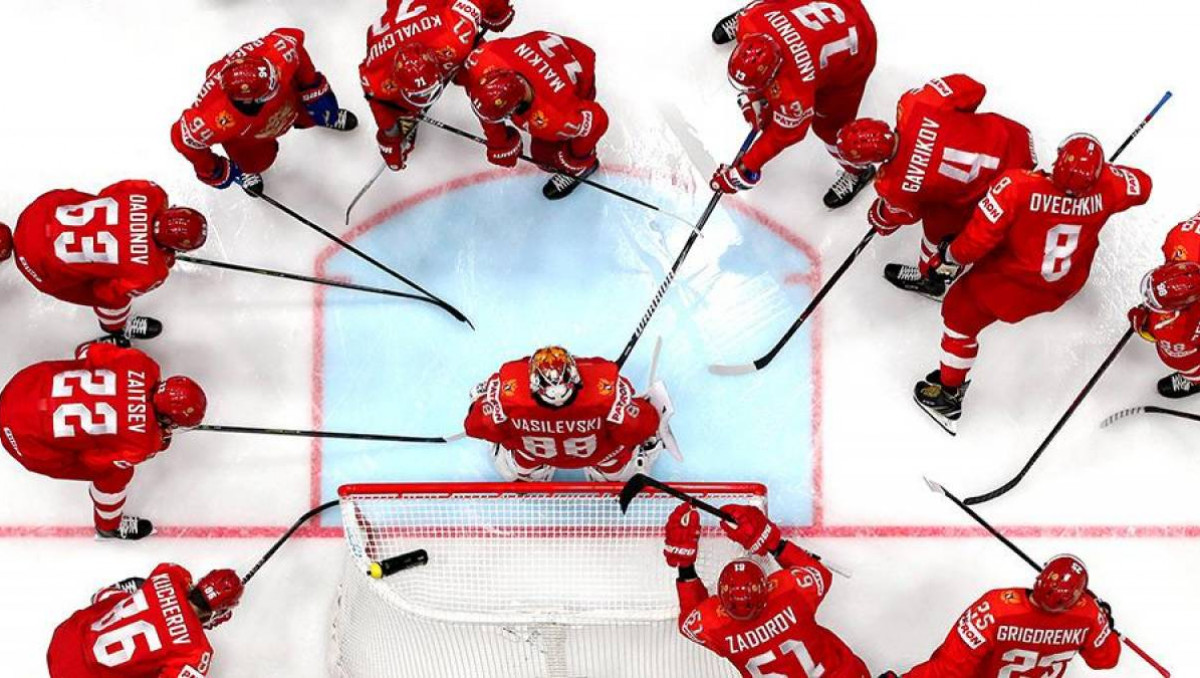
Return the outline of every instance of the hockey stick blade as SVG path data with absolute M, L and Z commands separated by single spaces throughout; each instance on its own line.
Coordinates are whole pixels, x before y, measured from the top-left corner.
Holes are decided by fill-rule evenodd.
M 1101 429 L 1107 428 L 1122 419 L 1142 413 L 1146 411 L 1146 407 L 1136 407 L 1132 408 L 1128 408 L 1115 413 L 1109 416 L 1102 421 L 1100 425 Z
M 932 492 L 943 495 L 947 495 L 946 489 L 940 484 L 934 481 L 927 477 L 924 477 L 924 481 Z
M 648 476 L 639 473 L 634 475 L 630 480 L 626 482 L 619 495 L 619 503 L 622 514 L 627 513 L 629 507 L 633 500 L 647 485 Z
M 708 371 L 714 375 L 727 376 L 736 376 L 754 373 L 760 369 L 753 363 L 741 365 L 723 365 L 713 364 L 708 367 Z
M 378 169 L 363 187 L 357 193 L 348 206 L 345 215 L 345 225 L 349 226 L 351 222 L 351 213 L 357 204 L 382 175 L 387 168 L 387 163 L 382 163 Z

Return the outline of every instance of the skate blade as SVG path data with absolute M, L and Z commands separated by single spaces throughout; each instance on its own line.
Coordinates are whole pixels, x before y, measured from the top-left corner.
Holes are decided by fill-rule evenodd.
M 928 408 L 914 397 L 914 401 L 918 406 L 925 413 L 946 432 L 950 435 L 956 437 L 957 433 L 957 420 L 950 419 Z

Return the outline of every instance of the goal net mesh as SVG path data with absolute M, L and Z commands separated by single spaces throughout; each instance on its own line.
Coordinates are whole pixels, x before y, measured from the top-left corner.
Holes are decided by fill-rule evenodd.
M 620 484 L 442 484 L 343 486 L 341 504 L 349 554 L 335 612 L 331 673 L 342 678 L 423 677 L 484 678 L 696 678 L 737 676 L 726 663 L 683 638 L 676 629 L 678 611 L 674 572 L 662 561 L 663 525 L 679 501 L 654 491 L 643 492 L 622 515 L 617 499 Z M 721 566 L 745 552 L 724 537 L 715 519 L 703 514 L 698 572 L 713 589 Z M 766 506 L 765 487 L 751 484 L 686 484 L 679 487 L 717 506 L 734 503 Z M 376 581 L 367 575 L 369 564 L 418 549 L 428 551 L 429 563 Z

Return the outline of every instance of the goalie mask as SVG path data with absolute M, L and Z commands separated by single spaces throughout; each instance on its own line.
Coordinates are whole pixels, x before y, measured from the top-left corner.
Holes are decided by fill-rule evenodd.
M 540 402 L 553 407 L 562 407 L 572 400 L 582 382 L 575 360 L 567 350 L 558 346 L 551 346 L 537 350 L 530 359 L 530 390 Z

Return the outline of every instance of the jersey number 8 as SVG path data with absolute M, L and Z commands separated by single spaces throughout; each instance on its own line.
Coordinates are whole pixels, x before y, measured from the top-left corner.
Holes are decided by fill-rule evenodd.
M 535 458 L 550 459 L 559 456 L 559 451 L 557 442 L 554 438 L 546 437 L 524 436 L 522 442 L 526 452 Z M 594 454 L 597 448 L 597 440 L 593 434 L 585 437 L 562 440 L 562 454 L 573 457 L 586 458 Z

